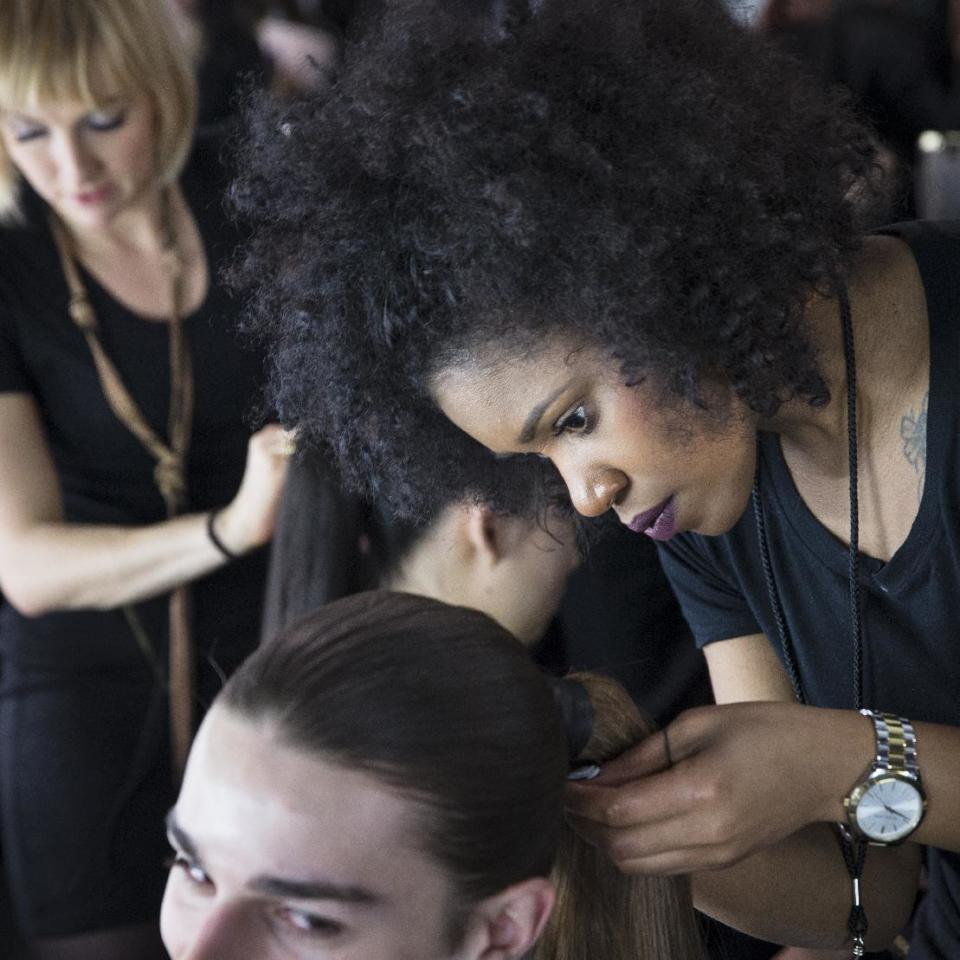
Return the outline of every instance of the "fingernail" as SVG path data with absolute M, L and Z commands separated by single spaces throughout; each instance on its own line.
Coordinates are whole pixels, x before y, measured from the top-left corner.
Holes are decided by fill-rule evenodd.
M 571 769 L 567 776 L 567 780 L 572 781 L 583 781 L 592 780 L 599 776 L 602 771 L 600 766 L 594 762 L 585 762 Z

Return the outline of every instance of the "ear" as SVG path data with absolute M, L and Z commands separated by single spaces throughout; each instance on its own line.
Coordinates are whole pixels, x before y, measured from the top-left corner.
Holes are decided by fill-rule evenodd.
M 528 955 L 545 927 L 555 903 L 555 890 L 553 884 L 545 877 L 535 877 L 520 882 L 485 900 L 476 908 L 475 921 L 483 933 L 481 950 L 475 955 L 478 960 L 520 960 Z
M 487 505 L 472 504 L 464 508 L 464 530 L 468 543 L 478 556 L 492 566 L 502 559 L 504 552 L 502 521 Z

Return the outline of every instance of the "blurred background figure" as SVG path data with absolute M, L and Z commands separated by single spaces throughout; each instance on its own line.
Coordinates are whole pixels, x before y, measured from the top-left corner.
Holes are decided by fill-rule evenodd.
M 960 128 L 960 4 L 955 0 L 835 0 L 831 23 L 829 78 L 850 88 L 857 105 L 876 130 L 899 186 L 898 200 L 891 215 L 896 219 L 906 219 L 917 213 L 914 171 L 920 135 L 926 130 L 947 131 Z
M 960 216 L 960 168 L 956 138 L 942 135 L 960 126 L 960 69 L 957 62 L 960 45 L 960 4 L 955 0 L 769 0 L 756 17 L 755 26 L 826 82 L 841 84 L 850 91 L 857 109 L 877 133 L 880 163 L 886 172 L 888 202 L 874 196 L 869 221 L 876 224 L 918 216 L 937 219 Z M 927 130 L 942 134 L 920 139 Z
M 241 93 L 252 84 L 265 84 L 281 97 L 304 95 L 324 83 L 339 54 L 340 43 L 360 4 L 352 2 L 331 4 L 331 14 L 326 13 L 323 5 L 303 9 L 293 0 L 277 4 L 264 0 L 171 0 L 179 17 L 180 29 L 197 71 L 200 94 L 198 124 L 201 129 L 225 125 L 234 117 Z
M 816 74 L 825 75 L 828 68 L 829 37 L 830 33 L 829 20 L 834 0 L 769 0 L 760 11 L 756 22 L 758 29 L 768 34 L 786 51 L 800 60 L 809 64 Z
M 480 504 L 450 503 L 432 518 L 419 525 L 388 519 L 371 507 L 343 493 L 331 475 L 322 468 L 315 455 L 306 454 L 292 465 L 289 488 L 283 499 L 269 571 L 263 634 L 265 641 L 324 604 L 353 593 L 382 586 L 484 611 L 530 647 L 542 638 L 561 601 L 567 579 L 579 561 L 574 524 L 556 515 L 541 522 L 498 514 Z

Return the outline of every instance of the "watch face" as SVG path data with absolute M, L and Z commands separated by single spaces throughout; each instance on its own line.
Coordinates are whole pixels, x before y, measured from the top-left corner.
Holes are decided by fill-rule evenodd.
M 866 788 L 856 808 L 856 817 L 859 827 L 868 838 L 882 842 L 894 842 L 909 835 L 920 822 L 923 811 L 923 802 L 919 791 L 913 784 L 900 779 L 888 777 L 879 779 Z

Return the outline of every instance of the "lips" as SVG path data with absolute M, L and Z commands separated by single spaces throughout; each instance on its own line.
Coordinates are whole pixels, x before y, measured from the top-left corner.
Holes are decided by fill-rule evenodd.
M 637 533 L 642 533 L 658 541 L 667 541 L 677 533 L 674 498 L 672 496 L 660 504 L 635 516 L 628 524 L 629 529 Z
M 86 205 L 94 204 L 103 202 L 109 198 L 112 192 L 112 188 L 108 183 L 96 189 L 82 192 L 74 195 L 77 202 Z

